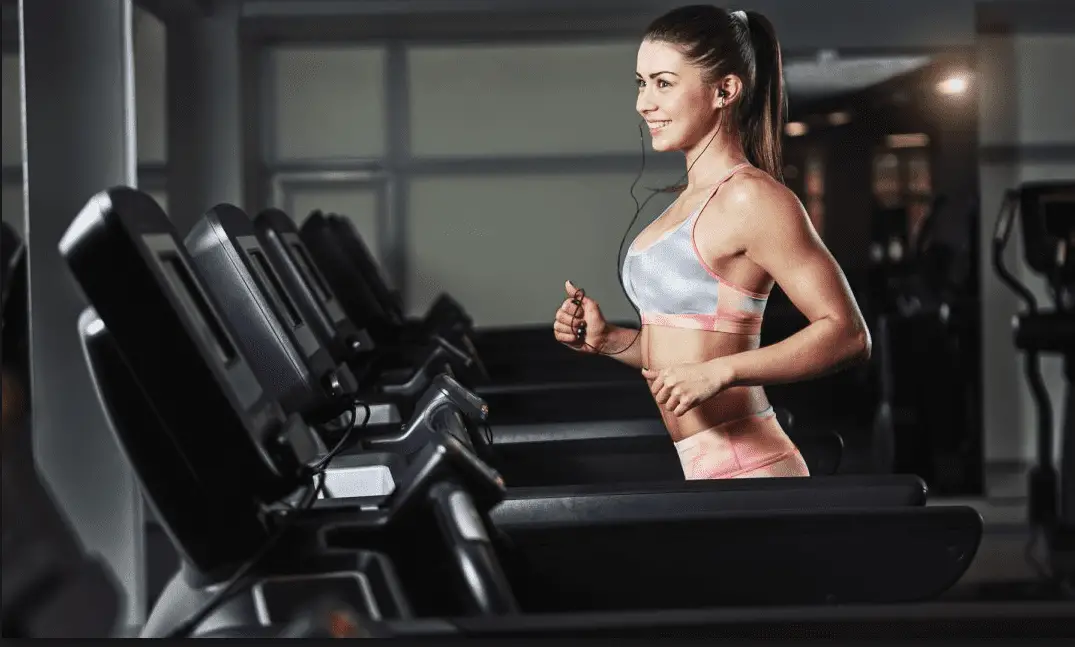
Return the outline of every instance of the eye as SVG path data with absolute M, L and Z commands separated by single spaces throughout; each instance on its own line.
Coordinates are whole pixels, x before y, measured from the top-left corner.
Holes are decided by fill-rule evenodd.
M 672 87 L 671 83 L 663 79 L 659 79 L 657 80 L 658 88 L 664 89 L 667 88 Z
M 639 89 L 643 88 L 645 84 L 644 80 L 640 78 L 635 78 L 636 87 Z

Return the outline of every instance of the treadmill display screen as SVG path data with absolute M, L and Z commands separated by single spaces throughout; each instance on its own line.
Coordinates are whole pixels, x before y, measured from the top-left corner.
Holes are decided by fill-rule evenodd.
M 257 249 L 248 249 L 247 252 L 254 262 L 256 270 L 261 277 L 262 281 L 271 292 L 270 298 L 274 299 L 284 311 L 293 329 L 302 325 L 302 320 L 295 306 L 287 297 L 278 278 L 262 252 Z
M 332 301 L 333 298 L 323 281 L 322 277 L 315 271 L 304 247 L 298 244 L 291 245 L 295 257 L 296 263 L 304 276 L 307 282 L 314 291 L 321 302 L 326 304 Z
M 196 325 L 206 333 L 204 336 L 209 343 L 216 356 L 225 367 L 233 363 L 237 356 L 235 348 L 198 287 L 185 264 L 179 256 L 173 252 L 166 251 L 159 254 L 158 258 L 164 274 L 190 315 L 195 318 Z

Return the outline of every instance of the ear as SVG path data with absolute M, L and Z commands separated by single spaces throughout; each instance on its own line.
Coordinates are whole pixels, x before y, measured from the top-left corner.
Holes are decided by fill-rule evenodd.
M 741 80 L 737 75 L 729 74 L 720 79 L 716 85 L 716 89 L 713 99 L 715 108 L 723 107 L 727 108 L 733 105 L 742 98 L 743 85 Z

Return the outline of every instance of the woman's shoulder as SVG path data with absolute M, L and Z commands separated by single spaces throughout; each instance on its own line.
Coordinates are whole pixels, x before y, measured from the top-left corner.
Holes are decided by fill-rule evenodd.
M 707 206 L 707 210 L 719 211 L 722 215 L 722 220 L 738 220 L 755 225 L 764 223 L 771 224 L 787 219 L 797 219 L 805 216 L 805 211 L 800 200 L 790 189 L 761 169 L 755 168 L 747 168 L 727 180 Z

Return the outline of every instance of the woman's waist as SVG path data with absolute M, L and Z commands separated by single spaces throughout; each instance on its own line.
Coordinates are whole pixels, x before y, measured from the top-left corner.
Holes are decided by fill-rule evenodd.
M 763 389 L 759 386 L 748 386 L 731 388 L 698 405 L 693 409 L 678 417 L 668 411 L 661 411 L 673 440 L 677 441 L 701 431 L 717 427 L 724 427 L 728 432 L 776 415 Z
M 646 350 L 645 357 L 648 367 L 658 369 L 686 363 L 695 363 L 708 361 L 758 348 L 760 344 L 760 335 L 694 329 L 647 324 L 642 328 L 646 341 Z

